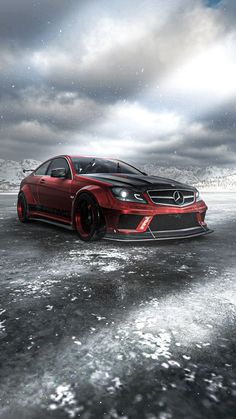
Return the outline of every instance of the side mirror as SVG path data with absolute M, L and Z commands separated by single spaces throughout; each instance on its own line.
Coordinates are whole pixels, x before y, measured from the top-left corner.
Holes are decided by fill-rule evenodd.
M 51 177 L 58 178 L 66 179 L 65 178 L 67 177 L 66 169 L 64 168 L 55 168 L 57 169 L 53 169 L 51 172 Z

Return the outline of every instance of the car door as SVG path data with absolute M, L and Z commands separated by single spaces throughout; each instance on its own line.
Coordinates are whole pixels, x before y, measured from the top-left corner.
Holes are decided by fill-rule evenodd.
M 38 186 L 38 191 L 39 201 L 42 211 L 56 217 L 70 218 L 71 211 L 72 205 L 71 193 L 72 179 L 72 175 L 70 167 L 65 157 L 60 157 L 52 160 L 46 175 L 41 177 Z M 66 169 L 67 177 L 65 178 L 56 178 L 51 176 L 52 169 L 62 169 L 62 168 Z
M 46 175 L 48 168 L 51 162 L 51 160 L 48 160 L 40 165 L 32 174 L 29 178 L 29 182 L 30 188 L 34 201 L 36 205 L 39 205 L 39 201 L 38 190 L 39 183 L 42 177 Z

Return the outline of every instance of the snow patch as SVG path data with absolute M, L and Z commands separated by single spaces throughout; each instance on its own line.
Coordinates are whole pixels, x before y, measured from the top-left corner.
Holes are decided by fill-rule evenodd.
M 76 396 L 76 395 L 71 386 L 66 384 L 62 384 L 64 385 L 60 385 L 56 388 L 55 393 L 50 396 L 52 402 L 49 406 L 49 409 L 52 410 L 61 409 L 67 413 L 70 418 L 75 418 L 79 413 L 83 411 L 83 406 L 79 406 Z

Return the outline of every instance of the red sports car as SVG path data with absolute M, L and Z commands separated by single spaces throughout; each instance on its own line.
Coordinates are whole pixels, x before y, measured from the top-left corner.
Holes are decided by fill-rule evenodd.
M 211 232 L 204 221 L 207 207 L 196 188 L 165 178 L 154 176 L 149 176 L 132 166 L 122 161 L 113 159 L 90 157 L 61 155 L 50 159 L 42 164 L 29 175 L 22 180 L 18 197 L 17 210 L 20 221 L 38 220 L 62 226 L 76 231 L 82 240 L 87 241 L 103 238 L 114 240 L 129 241 L 139 241 L 189 238 L 204 235 Z

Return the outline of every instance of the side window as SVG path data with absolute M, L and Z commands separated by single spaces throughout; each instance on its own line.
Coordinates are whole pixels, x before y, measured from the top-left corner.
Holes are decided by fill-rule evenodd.
M 65 158 L 57 158 L 51 161 L 53 162 L 51 163 L 48 171 L 48 175 L 51 175 L 51 171 L 54 169 L 65 168 L 66 170 L 68 180 L 69 179 L 71 179 L 71 173 L 69 165 Z
M 50 163 L 50 161 L 46 161 L 48 162 L 42 164 L 34 173 L 35 175 L 40 176 L 46 175 L 47 170 Z

